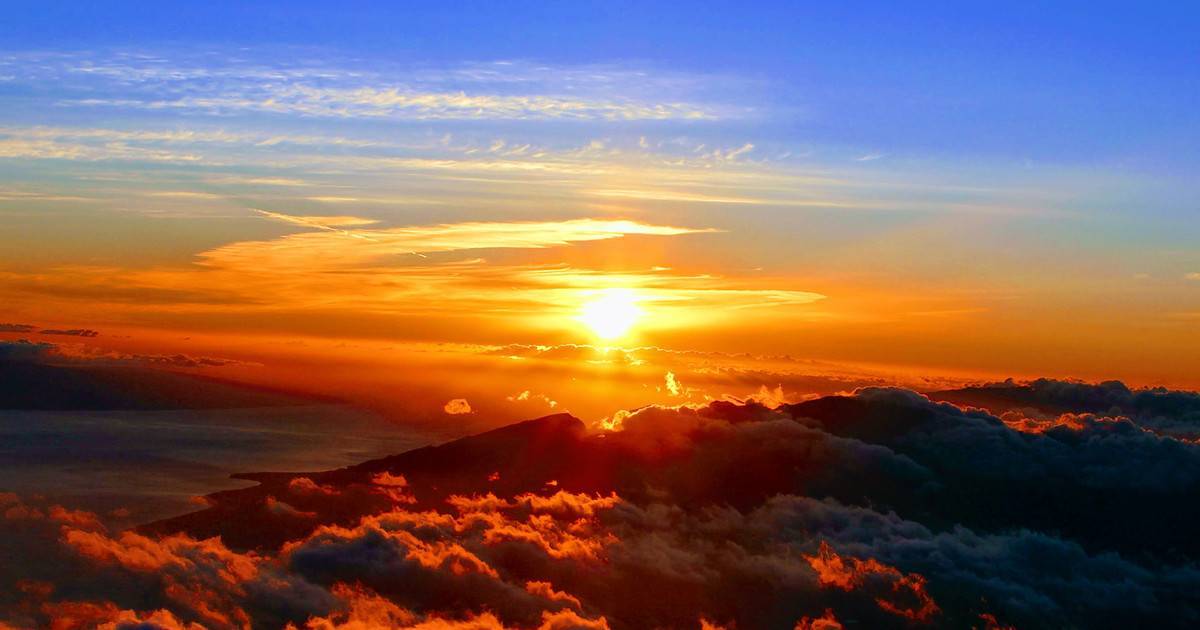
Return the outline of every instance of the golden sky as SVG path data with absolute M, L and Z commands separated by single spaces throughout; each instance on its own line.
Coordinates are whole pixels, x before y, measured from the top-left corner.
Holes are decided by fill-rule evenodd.
M 46 86 L 53 68 L 91 92 L 115 89 L 120 74 L 130 98 L 61 98 L 61 121 L 13 113 L 0 129 L 0 298 L 4 338 L 57 342 L 59 355 L 103 359 L 182 355 L 213 358 L 201 371 L 329 393 L 345 388 L 384 407 L 411 391 L 429 398 L 418 411 L 439 418 L 446 400 L 464 398 L 476 409 L 513 410 L 544 399 L 601 417 L 619 406 L 780 392 L 793 399 L 815 392 L 801 377 L 833 377 L 847 387 L 880 378 L 926 388 L 964 380 L 1043 376 L 1125 380 L 1133 384 L 1196 387 L 1200 364 L 1200 234 L 1161 186 L 1166 178 L 1066 161 L 1036 166 L 994 156 L 965 161 L 942 155 L 903 154 L 773 135 L 770 126 L 791 114 L 767 105 L 760 85 L 746 82 L 734 104 L 697 89 L 713 76 L 562 67 L 558 74 L 522 64 L 425 72 L 422 82 L 476 81 L 471 93 L 402 91 L 384 71 L 361 75 L 331 62 L 293 68 L 281 79 L 252 64 L 230 61 L 219 86 L 180 82 L 205 75 L 186 59 L 122 60 L 108 73 L 96 57 L 67 56 L 25 67 L 19 81 Z M 509 347 L 575 348 L 511 358 L 495 349 Z M 602 348 L 645 349 L 638 360 L 615 362 Z M 44 335 L 42 330 L 96 330 L 96 335 Z M 625 84 L 628 98 L 607 99 L 605 88 Z M 144 100 L 190 90 L 175 100 Z

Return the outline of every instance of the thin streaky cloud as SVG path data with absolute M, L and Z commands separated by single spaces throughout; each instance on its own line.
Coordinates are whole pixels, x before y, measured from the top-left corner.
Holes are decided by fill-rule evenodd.
M 399 254 L 426 253 L 498 248 L 505 249 L 536 249 L 582 242 L 613 239 L 631 235 L 666 236 L 714 232 L 713 228 L 693 228 L 655 225 L 628 220 L 578 219 L 561 221 L 483 222 L 397 227 L 368 227 L 375 221 L 353 217 L 304 217 L 256 209 L 261 216 L 320 230 L 289 235 L 273 241 L 249 241 L 232 243 L 201 254 L 204 264 L 217 267 L 261 268 L 271 266 L 290 269 L 320 267 L 329 262 L 337 266 L 368 264 Z M 348 243 L 340 239 L 330 239 L 331 232 L 359 237 L 367 242 Z M 365 226 L 351 231 L 343 228 Z
M 0 61 L 0 71 L 11 72 L 12 83 L 54 87 L 58 107 L 109 107 L 127 110 L 176 110 L 187 113 L 224 114 L 250 112 L 329 118 L 384 118 L 400 120 L 459 120 L 698 121 L 738 118 L 747 115 L 747 109 L 727 103 L 710 102 L 704 93 L 714 80 L 713 76 L 611 66 L 551 66 L 518 62 L 477 63 L 430 67 L 378 64 L 367 67 L 352 59 L 295 62 L 288 56 L 269 66 L 245 61 L 240 52 L 193 57 L 181 51 L 156 53 L 99 53 L 17 54 Z M 754 83 L 737 77 L 722 77 L 722 85 Z M 274 53 L 261 49 L 256 56 L 264 58 Z
M 187 97 L 171 100 L 102 99 L 96 98 L 61 101 L 66 105 L 119 107 L 153 110 L 174 109 L 214 113 L 248 111 L 335 118 L 392 118 L 400 120 L 557 120 L 604 121 L 666 120 L 717 120 L 718 114 L 701 106 L 675 102 L 659 103 L 641 103 L 605 100 L 585 100 L 539 95 L 515 96 L 480 94 L 405 91 L 398 88 L 368 88 L 340 89 L 301 86 L 283 89 L 260 96 L 231 94 L 202 97 Z
M 155 191 L 143 193 L 143 195 L 151 197 L 189 199 L 224 199 L 223 195 L 213 193 L 190 191 Z

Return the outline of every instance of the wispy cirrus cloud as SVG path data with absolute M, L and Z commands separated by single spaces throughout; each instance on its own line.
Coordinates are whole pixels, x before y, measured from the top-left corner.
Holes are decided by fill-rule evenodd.
M 530 143 L 488 134 L 455 134 L 406 131 L 375 138 L 347 136 L 184 127 L 134 130 L 109 128 L 21 127 L 0 127 L 0 158 L 127 164 L 203 165 L 218 172 L 201 176 L 177 171 L 152 170 L 125 174 L 124 182 L 142 181 L 142 191 L 110 190 L 100 196 L 154 196 L 197 204 L 236 196 L 261 199 L 282 197 L 325 204 L 436 205 L 463 201 L 462 196 L 506 186 L 539 185 L 540 196 L 555 195 L 565 198 L 601 197 L 629 203 L 714 204 L 988 214 L 1046 213 L 1046 199 L 1022 200 L 1021 195 L 993 190 L 964 190 L 940 187 L 914 193 L 912 182 L 884 182 L 833 171 L 807 169 L 748 158 L 756 150 L 752 143 L 701 144 L 644 142 L 642 137 L 620 141 L 596 138 L 572 142 Z M 397 177 L 411 178 L 409 190 L 397 195 Z M 56 200 L 89 198 L 58 194 Z M 288 190 L 306 188 L 303 196 Z M 154 181 L 158 190 L 143 189 Z
M 99 145 L 76 142 L 66 142 L 50 139 L 33 139 L 17 137 L 0 133 L 0 158 L 42 159 L 84 161 L 119 160 L 184 163 L 200 161 L 200 156 L 194 153 L 174 151 L 111 143 Z
M 737 108 L 711 101 L 704 92 L 707 83 L 702 76 L 606 66 L 549 66 L 518 61 L 505 61 L 437 66 L 373 64 L 365 68 L 359 61 L 330 59 L 290 52 L 262 50 L 256 57 L 280 56 L 270 64 L 249 61 L 237 55 L 196 55 L 181 51 L 158 53 L 136 52 L 25 53 L 0 59 L 0 68 L 15 83 L 53 84 L 61 94 L 57 104 L 69 107 L 105 106 L 125 109 L 174 110 L 203 114 L 266 113 L 335 118 L 387 118 L 401 120 L 568 120 L 593 121 L 670 120 L 711 120 L 740 115 Z
M 397 255 L 499 248 L 504 249 L 537 249 L 583 242 L 612 239 L 633 235 L 656 236 L 673 236 L 718 231 L 710 228 L 693 228 L 657 225 L 622 219 L 575 219 L 560 221 L 475 222 L 397 227 L 369 227 L 377 221 L 355 217 L 305 217 L 265 211 L 257 211 L 265 217 L 294 224 L 315 227 L 320 231 L 293 234 L 271 241 L 252 241 L 229 244 L 201 254 L 203 264 L 215 266 L 225 266 L 249 259 L 271 265 L 305 265 L 304 260 L 318 261 L 323 266 L 373 262 Z M 348 243 L 337 235 L 353 236 L 361 240 Z
M 175 109 L 222 114 L 245 111 L 339 118 L 391 118 L 407 120 L 557 120 L 623 121 L 642 120 L 715 120 L 718 114 L 702 106 L 676 102 L 644 103 L 615 100 L 592 100 L 546 95 L 521 95 L 469 94 L 465 92 L 423 92 L 394 87 L 327 88 L 304 86 L 293 86 L 250 95 L 233 94 L 182 97 L 174 100 L 82 99 L 66 102 L 75 105 L 124 107 L 154 110 Z
M 178 199 L 199 199 L 203 200 L 222 199 L 221 195 L 210 193 L 194 191 L 154 191 L 145 193 L 146 196 L 159 198 Z
M 344 231 L 340 228 L 358 227 L 375 224 L 376 220 L 350 216 L 299 216 L 262 210 L 255 211 L 266 218 L 297 225 L 325 230 Z
M 56 201 L 65 202 L 85 202 L 90 200 L 88 198 L 75 195 L 67 195 L 51 192 L 24 190 L 17 190 L 0 188 L 0 202 Z

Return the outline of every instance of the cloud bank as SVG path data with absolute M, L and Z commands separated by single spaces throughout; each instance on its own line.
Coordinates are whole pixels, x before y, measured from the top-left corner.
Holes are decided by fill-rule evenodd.
M 245 475 L 261 485 L 211 496 L 206 510 L 129 531 L 110 531 L 99 518 L 10 494 L 3 498 L 7 551 L 19 560 L 0 570 L 0 580 L 20 585 L 0 601 L 11 623 L 36 625 L 68 610 L 94 624 L 138 619 L 153 626 L 344 628 L 386 625 L 411 628 L 872 627 L 1119 627 L 1130 623 L 1182 628 L 1200 622 L 1200 547 L 1190 534 L 1200 482 L 1200 446 L 1123 420 L 1091 419 L 1038 431 L 1020 431 L 994 414 L 931 400 L 907 389 L 869 388 L 771 408 L 753 402 L 643 408 L 622 414 L 612 430 L 590 430 L 570 415 L 560 414 L 326 473 Z

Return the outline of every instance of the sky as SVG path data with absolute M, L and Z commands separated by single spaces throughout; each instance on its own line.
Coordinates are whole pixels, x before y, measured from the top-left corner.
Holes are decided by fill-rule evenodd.
M 624 406 L 757 395 L 783 399 L 880 380 L 926 389 L 1009 377 L 1118 378 L 1135 385 L 1200 386 L 1200 236 L 1196 9 L 1174 2 L 1129 9 L 1108 3 L 987 5 L 644 3 L 404 3 L 155 4 L 10 2 L 0 32 L 0 304 L 0 337 L 50 343 L 57 360 L 176 365 L 218 376 L 347 397 L 395 415 L 439 422 L 520 418 L 564 408 L 599 421 Z

